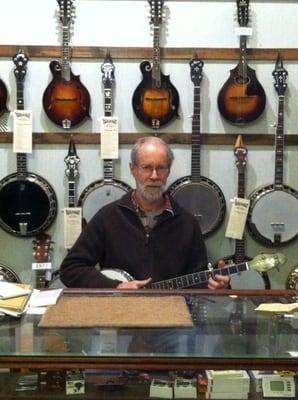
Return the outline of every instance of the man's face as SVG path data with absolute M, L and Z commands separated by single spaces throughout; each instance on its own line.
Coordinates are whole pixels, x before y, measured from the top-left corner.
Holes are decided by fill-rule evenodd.
M 161 198 L 165 189 L 165 187 L 170 171 L 168 164 L 167 154 L 164 146 L 150 143 L 151 144 L 143 144 L 140 150 L 137 164 L 130 164 L 131 172 L 136 181 L 136 190 L 148 201 L 155 201 Z

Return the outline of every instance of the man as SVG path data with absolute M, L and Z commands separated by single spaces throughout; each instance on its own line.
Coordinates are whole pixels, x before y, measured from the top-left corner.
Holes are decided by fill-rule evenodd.
M 60 272 L 61 280 L 67 287 L 137 289 L 146 287 L 151 281 L 155 282 L 169 279 L 206 269 L 207 261 L 206 249 L 199 225 L 194 216 L 182 208 L 164 192 L 166 184 L 174 157 L 172 151 L 166 143 L 159 138 L 150 136 L 139 139 L 131 151 L 131 157 L 130 170 L 136 182 L 136 189 L 125 195 L 120 199 L 101 208 L 86 226 L 74 245 L 61 264 Z M 132 276 L 133 280 L 122 282 L 118 279 L 112 279 L 99 270 L 112 268 L 124 270 Z M 229 287 L 229 277 L 219 275 L 208 280 L 208 288 L 212 289 L 225 288 Z

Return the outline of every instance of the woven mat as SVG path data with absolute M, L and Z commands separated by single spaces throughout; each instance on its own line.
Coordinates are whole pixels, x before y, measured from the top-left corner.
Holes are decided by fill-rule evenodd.
M 48 307 L 39 324 L 39 327 L 47 328 L 62 327 L 60 328 L 77 327 L 178 327 L 188 327 L 193 326 L 191 316 L 183 296 L 120 296 L 115 297 L 111 296 L 100 297 L 82 296 L 78 297 L 62 296 L 56 304 Z

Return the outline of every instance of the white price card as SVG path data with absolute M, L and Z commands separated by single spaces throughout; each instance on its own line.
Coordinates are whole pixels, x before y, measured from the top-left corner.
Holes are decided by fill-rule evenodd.
M 119 132 L 118 117 L 102 117 L 100 120 L 101 145 L 101 159 L 118 159 L 119 155 Z
M 16 110 L 12 113 L 13 117 L 13 152 L 18 153 L 32 153 L 32 112 L 29 110 Z
M 235 198 L 231 200 L 233 202 L 228 223 L 225 234 L 225 236 L 233 239 L 237 239 L 241 240 L 243 236 L 246 221 L 249 208 L 250 200 L 242 198 Z
M 252 36 L 252 27 L 235 27 L 235 31 L 234 29 L 235 35 L 240 36 Z
M 64 245 L 65 249 L 70 249 L 80 234 L 82 229 L 82 211 L 81 207 L 69 207 L 64 209 Z

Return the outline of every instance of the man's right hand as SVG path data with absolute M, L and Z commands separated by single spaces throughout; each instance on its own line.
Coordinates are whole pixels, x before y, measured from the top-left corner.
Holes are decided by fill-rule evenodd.
M 119 289 L 140 289 L 144 288 L 151 282 L 152 278 L 149 278 L 145 280 L 134 280 L 120 283 L 116 288 Z

